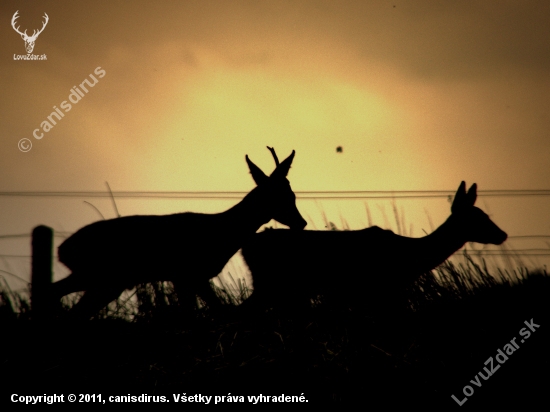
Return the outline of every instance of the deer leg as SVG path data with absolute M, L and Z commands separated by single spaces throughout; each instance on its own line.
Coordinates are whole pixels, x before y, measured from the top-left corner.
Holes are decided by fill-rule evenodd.
M 203 281 L 201 282 L 197 282 L 195 288 L 200 298 L 203 299 L 209 308 L 217 310 L 222 307 L 222 303 L 210 284 L 210 281 Z
M 239 305 L 240 310 L 247 312 L 256 311 L 260 309 L 261 298 L 260 300 L 257 295 L 254 291 L 250 296 Z
M 74 307 L 71 311 L 71 317 L 74 319 L 88 319 L 94 315 L 100 310 L 117 298 L 122 293 L 123 289 L 116 287 L 112 287 L 108 288 L 101 288 L 103 289 L 96 288 L 88 290 Z
M 178 304 L 182 312 L 187 315 L 194 312 L 197 307 L 197 298 L 195 288 L 193 284 L 184 280 L 180 279 L 173 279 L 172 283 L 178 299 Z
M 72 273 L 64 278 L 48 286 L 47 293 L 54 299 L 59 299 L 64 296 L 71 293 L 80 291 L 85 289 L 85 287 L 82 283 L 81 276 L 77 274 Z
M 85 286 L 82 281 L 83 277 L 79 274 L 72 273 L 64 278 L 47 286 L 44 291 L 45 308 L 49 315 L 58 311 L 62 308 L 60 300 L 63 296 L 76 292 L 84 290 Z
M 265 292 L 258 289 L 254 289 L 252 293 L 239 307 L 244 313 L 249 313 L 249 314 L 262 312 L 270 308 L 277 306 L 275 299 L 270 294 Z

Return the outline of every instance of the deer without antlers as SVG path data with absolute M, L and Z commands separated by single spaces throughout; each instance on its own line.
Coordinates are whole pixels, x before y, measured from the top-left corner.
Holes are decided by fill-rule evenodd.
M 219 274 L 227 262 L 261 226 L 273 219 L 293 229 L 303 229 L 307 224 L 296 208 L 295 196 L 286 177 L 294 157 L 295 151 L 280 164 L 273 149 L 269 147 L 278 166 L 268 178 L 246 155 L 246 160 L 251 174 L 257 186 L 236 205 L 224 212 L 216 214 L 182 213 L 168 215 L 136 216 L 122 217 L 93 223 L 79 230 L 61 244 L 58 250 L 59 260 L 73 271 L 69 276 L 51 285 L 50 296 L 58 300 L 63 296 L 72 292 L 85 291 L 84 295 L 72 310 L 75 317 L 88 318 L 119 296 L 123 291 L 141 283 L 156 281 L 172 281 L 180 298 L 186 296 L 185 302 L 195 304 L 197 292 L 201 297 L 208 296 L 207 303 L 212 304 L 219 301 L 208 281 Z
M 49 20 L 48 14 L 44 13 L 45 20 L 41 29 L 39 30 L 33 30 L 33 34 L 30 36 L 27 35 L 27 29 L 23 33 L 19 29 L 20 26 L 15 26 L 17 18 L 19 18 L 17 10 L 13 15 L 11 23 L 14 30 L 21 35 L 22 38 L 25 42 L 25 47 L 29 55 L 33 51 L 35 44 L 36 39 L 46 26 Z
M 269 229 L 253 236 L 242 249 L 242 254 L 252 273 L 254 292 L 244 305 L 251 307 L 260 307 L 272 304 L 309 304 L 311 299 L 321 294 L 346 299 L 354 295 L 361 300 L 368 296 L 374 297 L 384 291 L 398 291 L 413 283 L 419 276 L 434 269 L 468 242 L 500 245 L 506 240 L 507 234 L 497 227 L 482 210 L 474 206 L 477 195 L 477 187 L 474 183 L 467 192 L 463 181 L 456 193 L 451 209 L 452 215 L 431 234 L 421 238 L 412 238 L 401 236 L 375 226 L 361 230 L 339 231 L 309 231 L 293 232 L 282 229 Z

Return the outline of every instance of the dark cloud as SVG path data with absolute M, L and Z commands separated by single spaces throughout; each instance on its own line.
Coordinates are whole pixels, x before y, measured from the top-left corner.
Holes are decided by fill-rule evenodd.
M 343 46 L 354 48 L 361 58 L 394 66 L 407 73 L 424 78 L 490 75 L 509 66 L 538 71 L 550 71 L 550 4 L 546 1 L 441 1 L 387 2 L 358 0 L 354 1 L 280 1 L 268 2 L 246 1 L 202 1 L 185 2 L 167 1 L 69 2 L 63 3 L 45 2 L 41 7 L 50 14 L 50 24 L 40 40 L 81 61 L 97 59 L 107 48 L 119 45 L 131 48 L 135 53 L 149 45 L 170 42 L 202 44 L 227 54 L 232 59 L 241 58 L 252 62 L 265 61 L 270 53 L 269 44 L 282 38 L 298 42 L 309 38 L 312 42 L 330 39 L 341 42 Z M 13 12 L 19 8 L 22 23 L 39 23 L 42 11 L 37 11 L 36 5 L 21 5 L 18 1 L 3 2 L 0 12 L 3 21 L 9 21 Z M 21 42 L 9 26 L 4 25 L 0 30 L 6 40 L 0 48 L 3 52 Z M 197 63 L 192 57 L 186 56 L 188 62 Z

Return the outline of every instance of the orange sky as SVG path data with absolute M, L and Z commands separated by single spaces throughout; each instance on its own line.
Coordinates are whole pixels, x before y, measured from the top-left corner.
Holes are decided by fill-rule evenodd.
M 456 190 L 461 180 L 478 183 L 479 189 L 550 189 L 550 25 L 550 4 L 545 1 L 203 1 L 125 1 L 3 1 L 0 5 L 0 90 L 1 94 L 0 191 L 106 190 L 106 180 L 114 191 L 135 190 L 250 190 L 254 186 L 244 160 L 245 153 L 268 174 L 274 167 L 266 145 L 274 146 L 282 159 L 295 149 L 297 153 L 289 175 L 293 190 Z M 100 217 L 84 200 L 90 201 L 108 218 L 115 216 L 109 199 L 0 198 L 0 234 L 27 233 L 37 224 L 47 224 L 57 230 L 73 231 Z M 481 198 L 478 202 L 509 235 L 550 234 L 549 198 Z M 300 201 L 297 205 L 313 226 L 322 227 L 321 211 L 338 224 L 341 213 L 354 229 L 368 225 L 363 201 Z M 133 199 L 116 202 L 122 215 L 185 211 L 218 212 L 235 202 L 159 201 Z M 437 226 L 449 215 L 449 205 L 445 199 L 397 202 L 416 237 L 430 231 L 425 209 Z M 106 73 L 40 141 L 32 133 L 68 97 L 72 89 L 100 67 Z M 47 54 L 47 61 L 14 61 L 14 55 L 25 55 L 24 42 L 9 24 L 16 9 L 19 13 L 18 25 L 29 33 L 42 26 L 44 11 L 49 17 L 49 23 L 37 39 L 33 54 Z M 391 201 L 369 201 L 376 225 L 385 226 L 384 212 L 392 225 Z M 28 153 L 19 151 L 16 144 L 25 137 L 34 145 Z M 1 240 L 0 252 L 17 248 Z

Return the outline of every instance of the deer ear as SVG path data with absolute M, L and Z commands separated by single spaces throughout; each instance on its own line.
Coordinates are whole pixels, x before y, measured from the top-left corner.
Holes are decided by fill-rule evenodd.
M 477 197 L 477 184 L 474 183 L 470 188 L 468 191 L 467 196 L 467 201 L 468 205 L 472 206 L 475 204 Z
M 245 158 L 247 163 L 249 167 L 250 172 L 256 184 L 259 185 L 267 180 L 268 178 L 263 171 L 252 162 L 250 160 L 246 154 Z
M 288 173 L 294 157 L 295 155 L 295 151 L 293 150 L 291 154 L 284 161 L 279 164 L 271 175 L 273 177 L 286 177 Z
M 465 198 L 466 194 L 466 188 L 465 181 L 462 181 L 455 195 L 451 208 L 451 212 L 453 213 L 461 209 L 464 205 Z

